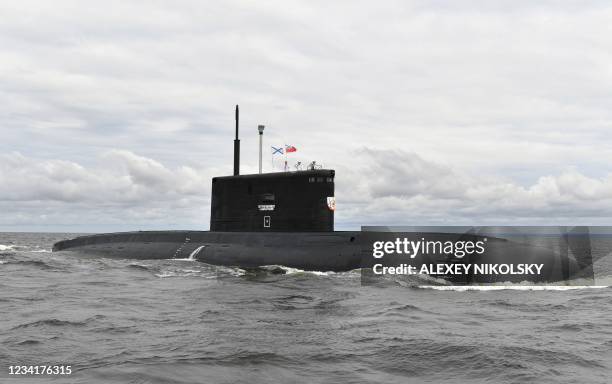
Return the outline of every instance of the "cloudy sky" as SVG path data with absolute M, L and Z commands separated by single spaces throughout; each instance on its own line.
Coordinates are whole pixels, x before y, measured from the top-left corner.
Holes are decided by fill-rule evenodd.
M 606 1 L 345 1 L 102 1 L 0 1 L 0 229 L 4 231 L 111 231 L 149 229 L 208 229 L 211 176 L 232 173 L 233 105 L 241 105 L 242 171 L 257 170 L 257 124 L 266 124 L 265 145 L 293 144 L 299 150 L 289 161 L 316 161 L 336 170 L 337 229 L 356 229 L 363 224 L 474 224 L 612 224 L 612 5 Z M 266 151 L 264 167 L 271 171 L 270 155 Z

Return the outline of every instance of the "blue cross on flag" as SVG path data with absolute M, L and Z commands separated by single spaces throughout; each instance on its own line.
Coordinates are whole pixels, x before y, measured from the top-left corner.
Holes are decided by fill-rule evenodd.
M 276 148 L 278 147 L 271 146 L 272 151 L 272 155 L 279 154 L 284 154 L 284 150 L 283 147 Z

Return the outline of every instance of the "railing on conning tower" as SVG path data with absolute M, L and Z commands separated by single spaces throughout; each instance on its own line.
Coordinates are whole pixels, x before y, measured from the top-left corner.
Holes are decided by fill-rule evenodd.
M 313 161 L 308 165 L 307 170 L 312 170 L 321 169 L 323 168 L 322 164 L 317 164 L 316 161 Z

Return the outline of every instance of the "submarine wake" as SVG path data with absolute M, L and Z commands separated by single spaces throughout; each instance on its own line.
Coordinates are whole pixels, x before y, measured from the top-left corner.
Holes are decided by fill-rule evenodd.
M 428 289 L 444 291 L 455 291 L 459 292 L 474 291 L 493 291 L 508 290 L 531 291 L 565 291 L 570 290 L 593 289 L 601 289 L 610 288 L 610 286 L 602 286 L 584 285 L 580 286 L 568 285 L 561 286 L 547 285 L 534 285 L 531 282 L 530 285 L 512 284 L 503 285 L 483 286 L 474 285 L 466 286 L 442 285 L 421 285 L 415 287 L 422 289 Z

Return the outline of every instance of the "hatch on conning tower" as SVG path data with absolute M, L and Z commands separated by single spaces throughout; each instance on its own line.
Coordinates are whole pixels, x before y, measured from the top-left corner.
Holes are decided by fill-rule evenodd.
M 306 171 L 285 172 L 245 175 L 239 175 L 238 105 L 236 107 L 236 136 L 234 142 L 234 176 L 214 177 L 212 181 L 210 231 L 234 231 L 257 232 L 263 231 L 278 232 L 306 231 L 313 232 L 326 232 L 334 230 L 334 212 L 335 208 L 334 189 L 335 170 L 317 169 L 314 162 Z

